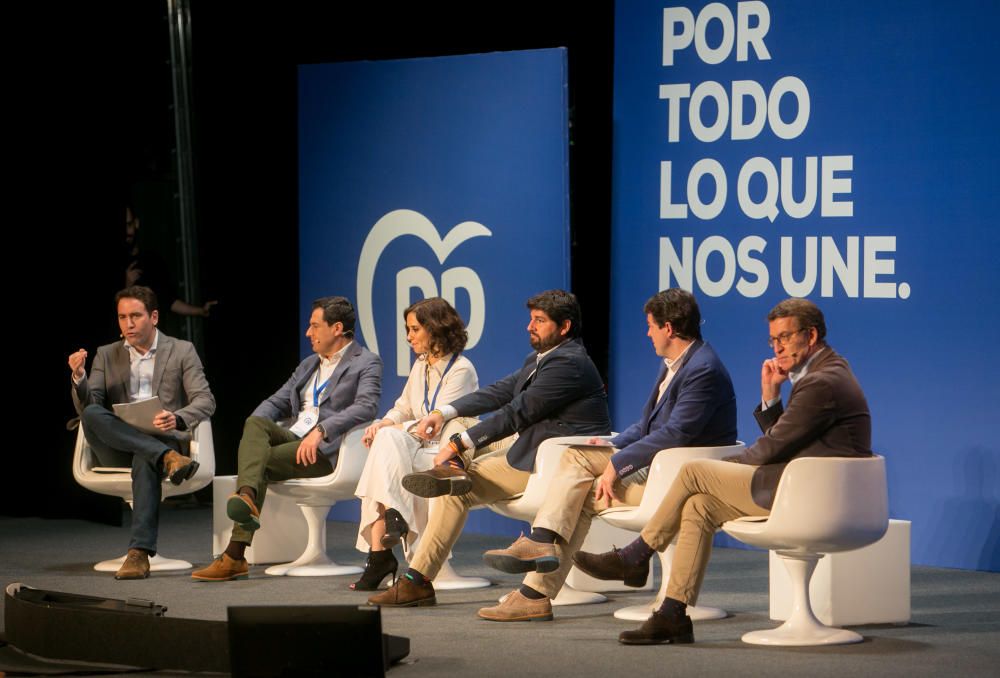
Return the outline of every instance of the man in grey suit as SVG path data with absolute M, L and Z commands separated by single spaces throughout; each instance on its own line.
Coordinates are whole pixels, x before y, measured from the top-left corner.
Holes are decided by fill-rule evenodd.
M 826 343 L 826 324 L 820 308 L 806 299 L 791 298 L 778 303 L 768 315 L 771 348 L 775 356 L 764 361 L 761 370 L 762 398 L 754 413 L 764 434 L 741 454 L 727 460 L 693 460 L 683 466 L 657 510 L 635 541 L 625 547 L 601 554 L 577 553 L 573 562 L 586 573 L 601 579 L 635 579 L 647 570 L 652 553 L 666 549 L 676 536 L 677 543 L 664 602 L 638 630 L 621 632 L 619 639 L 622 644 L 693 643 L 693 626 L 685 608 L 696 603 L 711 551 L 712 537 L 723 522 L 744 516 L 768 516 L 780 477 L 789 460 L 805 456 L 871 457 L 871 417 L 864 394 L 847 362 Z M 781 387 L 786 382 L 793 384 L 786 407 L 782 405 Z
M 333 472 L 342 437 L 352 428 L 371 421 L 375 416 L 380 396 L 382 363 L 379 357 L 353 341 L 356 316 L 352 305 L 345 297 L 335 296 L 315 300 L 306 336 L 311 340 L 314 354 L 302 361 L 282 387 L 258 406 L 246 422 L 238 453 L 237 492 L 227 500 L 227 515 L 235 524 L 226 551 L 209 566 L 191 574 L 198 581 L 226 581 L 248 578 L 248 566 L 243 554 L 260 525 L 260 510 L 264 503 L 268 482 L 328 475 Z
M 88 351 L 81 349 L 71 355 L 68 361 L 73 381 L 72 394 L 87 440 L 102 466 L 131 466 L 133 498 L 132 535 L 126 560 L 115 575 L 117 579 L 139 579 L 149 577 L 149 559 L 156 551 L 162 478 L 166 476 L 175 485 L 192 477 L 199 465 L 184 454 L 193 428 L 215 411 L 215 402 L 194 346 L 189 342 L 170 337 L 157 331 L 158 305 L 155 293 L 148 287 L 131 286 L 116 294 L 118 321 L 124 341 L 98 347 L 89 376 L 84 369 Z M 153 434 L 145 433 L 125 422 L 107 408 L 112 405 L 146 400 L 158 395 L 162 409 L 153 419 L 150 427 L 159 432 Z

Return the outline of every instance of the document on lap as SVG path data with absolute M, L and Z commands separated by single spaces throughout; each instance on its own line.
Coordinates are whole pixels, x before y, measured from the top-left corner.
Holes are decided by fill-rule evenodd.
M 124 422 L 145 433 L 152 434 L 161 433 L 153 424 L 153 418 L 163 410 L 158 395 L 151 398 L 135 402 L 113 404 L 113 412 Z

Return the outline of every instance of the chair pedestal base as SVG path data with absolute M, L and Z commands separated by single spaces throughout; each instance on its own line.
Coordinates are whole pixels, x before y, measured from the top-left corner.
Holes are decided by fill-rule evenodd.
M 169 559 L 158 554 L 150 558 L 150 572 L 173 571 L 178 571 L 192 569 L 193 565 L 188 561 L 177 559 Z M 121 557 L 100 562 L 94 565 L 94 570 L 101 572 L 116 572 L 125 561 L 126 555 Z
M 618 619 L 633 621 L 644 621 L 656 610 L 661 606 L 666 596 L 666 591 L 670 576 L 674 552 L 676 548 L 675 543 L 671 543 L 668 547 L 658 554 L 661 573 L 661 585 L 655 600 L 650 603 L 626 607 L 615 611 L 613 616 Z M 688 616 L 694 621 L 704 621 L 724 619 L 729 615 L 726 611 L 718 608 L 703 606 L 688 606 L 687 611 Z
M 645 621 L 663 602 L 658 599 L 651 604 L 636 605 L 616 610 L 613 616 L 618 619 L 633 621 Z M 702 606 L 687 606 L 687 615 L 694 621 L 707 621 L 723 619 L 729 615 L 726 611 L 718 608 Z
M 467 590 L 485 588 L 492 586 L 492 582 L 485 578 L 461 576 L 453 569 L 449 561 L 445 560 L 433 582 L 434 589 L 439 591 L 458 590 Z
M 848 644 L 862 642 L 863 637 L 853 631 L 820 625 L 815 628 L 806 629 L 798 628 L 788 628 L 788 622 L 777 629 L 748 632 L 742 636 L 742 641 L 749 644 L 780 646 L 807 646 Z
M 326 518 L 333 503 L 331 503 L 317 506 L 298 504 L 306 520 L 308 532 L 308 541 L 304 552 L 293 562 L 272 566 L 264 570 L 266 574 L 274 576 L 334 576 L 360 574 L 364 569 L 356 566 L 345 566 L 337 564 L 328 557 L 326 551 Z
M 578 590 L 565 583 L 555 598 L 551 602 L 552 606 L 563 606 L 593 604 L 602 603 L 608 601 L 607 597 L 599 593 Z
M 801 646 L 847 644 L 861 642 L 864 637 L 852 631 L 824 625 L 815 616 L 812 610 L 809 597 L 809 583 L 821 554 L 775 551 L 783 562 L 789 575 L 793 592 L 793 609 L 787 621 L 777 629 L 754 631 L 743 635 L 742 640 L 750 644 L 784 646 Z

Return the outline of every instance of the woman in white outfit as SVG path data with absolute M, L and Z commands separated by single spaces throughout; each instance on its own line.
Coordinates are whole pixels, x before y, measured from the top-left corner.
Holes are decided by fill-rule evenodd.
M 451 305 L 441 298 L 435 297 L 416 302 L 404 311 L 403 316 L 407 330 L 407 339 L 417 357 L 400 397 L 384 417 L 367 428 L 362 441 L 371 448 L 355 494 L 361 498 L 361 517 L 357 545 L 358 549 L 369 554 L 363 576 L 350 587 L 356 590 L 375 590 L 388 575 L 395 577 L 398 565 L 391 549 L 402 540 L 405 551 L 414 548 L 428 521 L 428 500 L 403 490 L 400 480 L 408 473 L 430 469 L 437 451 L 437 441 L 425 442 L 408 431 L 423 416 L 478 388 L 478 380 L 474 365 L 460 353 L 467 343 L 467 333 L 460 317 Z

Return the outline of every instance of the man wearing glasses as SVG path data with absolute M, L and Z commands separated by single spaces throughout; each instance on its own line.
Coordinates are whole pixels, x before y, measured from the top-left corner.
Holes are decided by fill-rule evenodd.
M 792 298 L 780 302 L 768 315 L 771 347 L 775 356 L 764 361 L 761 370 L 762 399 L 754 414 L 764 434 L 741 454 L 725 461 L 699 460 L 688 462 L 679 473 L 660 506 L 638 538 L 623 549 L 600 554 L 577 553 L 574 563 L 594 577 L 613 580 L 644 579 L 650 557 L 678 538 L 665 601 L 637 630 L 620 633 L 622 644 L 693 643 L 693 629 L 685 607 L 696 603 L 715 532 L 724 522 L 743 516 L 767 516 L 781 475 L 789 460 L 803 456 L 871 457 L 871 419 L 866 399 L 846 360 L 825 343 L 826 327 L 821 310 L 809 300 Z M 792 385 L 786 406 L 782 405 L 781 386 L 788 380 Z

